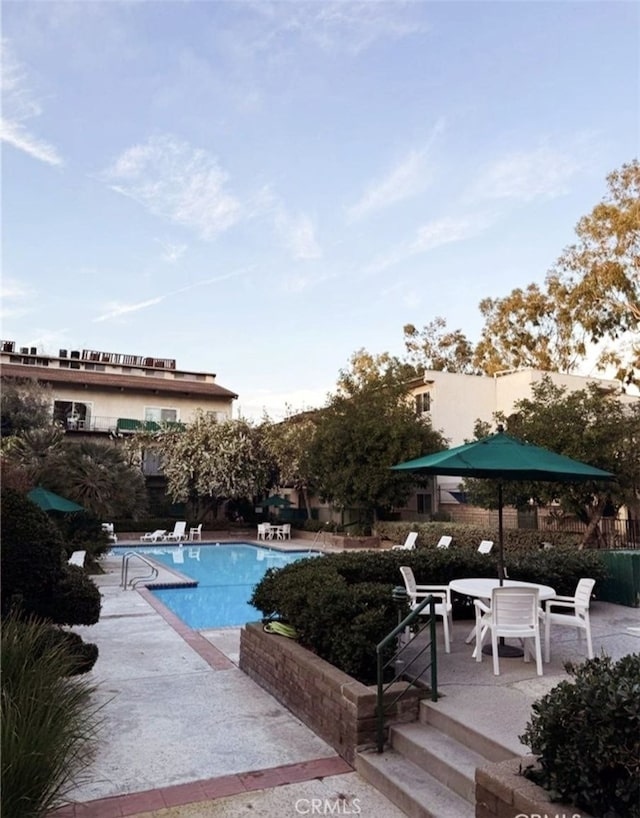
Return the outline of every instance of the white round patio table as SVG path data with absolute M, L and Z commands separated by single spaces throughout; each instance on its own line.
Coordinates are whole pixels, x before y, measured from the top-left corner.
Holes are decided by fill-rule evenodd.
M 450 589 L 458 593 L 472 597 L 484 599 L 491 599 L 493 589 L 501 586 L 498 578 L 466 578 L 462 579 L 452 580 L 449 584 Z M 533 589 L 538 589 L 540 601 L 552 598 L 556 596 L 556 592 L 552 587 L 536 583 L 514 580 L 505 579 L 501 587 L 512 587 L 516 588 L 521 587 Z
M 499 578 L 464 578 L 450 581 L 449 588 L 453 591 L 468 596 L 486 600 L 491 598 L 493 589 L 500 587 L 523 588 L 537 589 L 540 601 L 550 599 L 556 596 L 556 592 L 551 586 L 523 581 L 505 579 L 501 587 Z M 518 648 L 505 644 L 502 637 L 498 648 L 501 656 L 522 656 L 522 651 Z M 468 645 L 475 637 L 477 628 L 473 627 L 465 641 Z M 483 649 L 483 653 L 490 653 L 491 647 L 487 646 Z

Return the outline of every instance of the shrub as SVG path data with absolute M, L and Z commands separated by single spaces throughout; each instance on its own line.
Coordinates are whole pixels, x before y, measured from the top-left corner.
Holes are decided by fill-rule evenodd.
M 640 654 L 631 654 L 614 663 L 610 657 L 596 658 L 577 666 L 565 665 L 566 669 L 574 678 L 573 682 L 563 681 L 533 706 L 533 716 L 521 738 L 537 757 L 541 769 L 528 769 L 524 774 L 550 792 L 552 799 L 575 805 L 599 818 L 640 818 Z
M 2 492 L 1 522 L 2 526 L 2 548 L 0 552 L 2 614 L 7 613 L 17 596 L 26 611 L 39 613 L 41 601 L 50 599 L 62 576 L 63 544 L 59 531 L 49 520 L 46 514 L 26 497 L 13 490 L 4 488 Z
M 86 673 L 92 669 L 98 657 L 99 651 L 97 645 L 90 643 L 85 643 L 80 635 L 57 627 L 50 627 L 48 631 L 49 640 L 43 642 L 47 649 L 61 646 L 68 653 L 70 660 L 70 668 L 67 675 L 78 675 Z
M 58 624 L 77 625 L 90 625 L 98 622 L 101 603 L 100 593 L 95 585 L 82 569 L 67 564 L 62 538 L 57 528 L 40 509 L 25 496 L 3 488 L 1 514 L 3 543 L 0 553 L 2 602 L 2 614 L 6 615 L 13 608 L 26 618 L 31 614 L 48 619 Z
M 86 574 L 83 568 L 74 565 L 64 564 L 61 579 L 56 588 L 54 597 L 40 605 L 40 611 L 43 616 L 60 625 L 92 625 L 98 622 L 101 608 L 101 596 L 99 590 L 95 584 Z
M 98 724 L 95 707 L 90 701 L 94 688 L 84 680 L 69 677 L 77 663 L 63 642 L 53 643 L 50 637 L 50 627 L 34 618 L 24 622 L 10 615 L 3 623 L 0 656 L 2 666 L 1 739 L 1 804 L 3 818 L 40 818 L 62 804 L 64 795 L 73 785 L 79 773 L 88 762 Z
M 326 558 L 302 560 L 280 569 L 270 569 L 254 591 L 251 602 L 267 618 L 278 617 L 293 625 L 298 633 L 300 643 L 337 667 L 366 684 L 374 683 L 376 676 L 376 645 L 397 623 L 397 610 L 391 596 L 392 583 L 366 583 L 350 584 L 338 571 L 334 559 Z
M 397 612 L 391 596 L 393 587 L 403 584 L 399 569 L 401 565 L 410 565 L 419 583 L 447 584 L 454 579 L 472 576 L 493 577 L 497 576 L 497 557 L 478 554 L 475 547 L 424 548 L 413 551 L 375 551 L 329 554 L 315 559 L 301 560 L 279 569 L 271 568 L 254 590 L 251 602 L 267 619 L 279 618 L 294 626 L 299 634 L 301 643 L 341 669 L 368 684 L 374 680 L 375 646 L 397 625 Z M 544 551 L 534 549 L 510 552 L 508 560 L 510 578 L 551 585 L 561 594 L 573 593 L 580 576 L 590 576 L 598 580 L 606 576 L 606 568 L 598 552 L 563 549 Z M 453 614 L 455 618 L 471 618 L 475 615 L 472 600 L 455 594 Z

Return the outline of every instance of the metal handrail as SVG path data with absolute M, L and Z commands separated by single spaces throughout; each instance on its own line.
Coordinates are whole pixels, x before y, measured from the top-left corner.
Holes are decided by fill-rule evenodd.
M 415 608 L 376 646 L 377 660 L 376 742 L 378 753 L 382 753 L 384 746 L 384 721 L 385 709 L 384 696 L 389 687 L 404 676 L 409 668 L 424 654 L 426 650 L 430 648 L 431 692 L 431 701 L 438 701 L 437 678 L 436 623 L 435 608 L 437 601 L 433 596 L 429 595 Z M 419 629 L 419 633 L 429 628 L 430 637 L 429 641 L 406 665 L 403 661 L 400 671 L 398 659 L 411 643 L 411 640 L 401 645 L 391 658 L 384 662 L 383 653 L 387 645 L 406 631 L 413 623 L 417 621 L 421 613 L 429 605 L 429 620 Z M 413 679 L 407 679 L 407 687 L 400 691 L 392 701 L 387 703 L 387 707 L 393 706 L 413 687 L 421 687 L 420 674 Z M 397 668 L 393 678 L 384 685 L 384 671 L 393 664 Z
M 151 569 L 151 574 L 132 578 L 131 583 L 131 589 L 135 588 L 138 583 L 154 579 L 158 576 L 159 572 L 157 567 L 149 560 L 145 557 L 137 552 L 132 551 L 126 553 L 123 557 L 121 569 L 121 578 L 120 585 L 125 591 L 129 583 L 128 578 L 129 561 L 133 556 L 139 559 Z

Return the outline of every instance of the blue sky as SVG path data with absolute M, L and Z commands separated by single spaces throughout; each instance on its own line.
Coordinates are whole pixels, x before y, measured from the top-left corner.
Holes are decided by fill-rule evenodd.
M 249 418 L 322 404 L 354 350 L 403 354 L 403 325 L 423 326 L 439 315 L 477 341 L 482 325 L 478 302 L 543 278 L 574 234 L 575 223 L 604 196 L 606 174 L 637 156 L 639 131 L 639 6 L 631 2 L 124 2 L 18 2 L 3 3 L 3 338 L 53 354 L 63 346 L 177 359 L 179 368 L 216 372 L 220 384 L 240 394 L 236 409 Z

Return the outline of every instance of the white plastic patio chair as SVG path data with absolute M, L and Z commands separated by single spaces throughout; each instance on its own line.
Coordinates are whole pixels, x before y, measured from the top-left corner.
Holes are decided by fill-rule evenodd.
M 186 521 L 179 521 L 175 523 L 173 532 L 166 534 L 163 539 L 169 542 L 180 542 L 186 539 Z
M 84 567 L 85 560 L 86 556 L 86 550 L 79 550 L 73 552 L 71 556 L 68 560 L 68 564 L 73 565 L 80 567 Z
M 435 605 L 435 616 L 443 618 L 443 628 L 445 652 L 450 654 L 450 644 L 453 630 L 452 621 L 452 613 L 451 592 L 448 586 L 442 585 L 417 585 L 415 579 L 412 568 L 408 566 L 401 566 L 400 571 L 403 578 L 411 609 L 415 609 L 427 596 L 433 596 L 437 601 Z M 430 606 L 426 606 L 419 615 L 430 616 Z
M 278 533 L 278 539 L 286 540 L 287 539 L 291 539 L 291 524 L 287 523 L 279 526 Z
M 407 536 L 404 543 L 395 545 L 392 546 L 392 550 L 414 550 L 416 546 L 415 544 L 418 536 L 418 532 L 410 532 Z
M 487 632 L 491 632 L 493 663 L 493 675 L 500 675 L 499 666 L 498 637 L 518 638 L 523 641 L 524 661 L 528 663 L 531 649 L 530 640 L 534 639 L 534 652 L 530 655 L 535 655 L 537 675 L 543 675 L 540 633 L 540 619 L 544 615 L 539 605 L 538 589 L 507 587 L 497 587 L 492 590 L 491 606 L 489 608 L 480 598 L 473 601 L 476 608 L 476 644 L 474 652 L 477 663 L 482 661 L 482 645 Z
M 110 541 L 117 544 L 117 536 L 114 531 L 114 524 L 110 522 L 106 522 L 101 524 L 101 528 L 107 535 Z
M 493 541 L 486 540 L 482 540 L 477 550 L 480 554 L 488 554 L 491 552 L 493 545 Z
M 551 625 L 559 625 L 577 628 L 578 640 L 581 641 L 583 630 L 586 635 L 587 651 L 587 656 L 589 660 L 594 657 L 591 632 L 589 610 L 591 594 L 596 581 L 592 578 L 582 578 L 578 582 L 574 596 L 557 596 L 545 601 L 545 662 L 550 662 L 550 635 Z M 553 611 L 553 607 L 566 609 L 565 613 Z
M 452 536 L 447 535 L 443 535 L 439 540 L 436 546 L 438 548 L 444 549 L 448 548 L 452 541 Z
M 261 540 L 271 539 L 271 527 L 270 523 L 259 523 L 257 527 L 257 539 Z
M 203 539 L 202 538 L 202 522 L 196 527 L 191 527 L 189 530 L 189 541 L 199 540 Z

